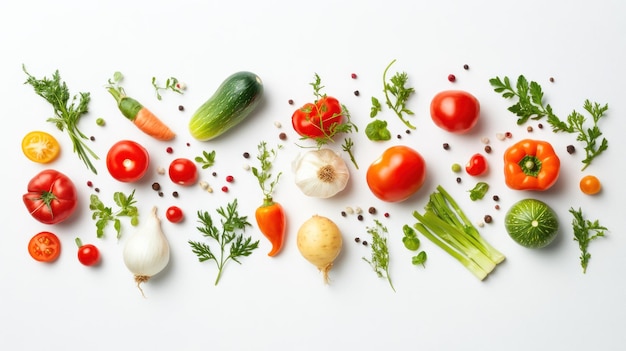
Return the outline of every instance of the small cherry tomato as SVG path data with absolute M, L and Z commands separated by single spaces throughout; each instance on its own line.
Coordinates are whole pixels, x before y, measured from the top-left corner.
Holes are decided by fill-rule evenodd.
M 600 192 L 601 188 L 601 184 L 599 179 L 595 176 L 591 175 L 587 175 L 582 178 L 581 179 L 579 185 L 581 191 L 585 194 L 590 195 L 594 195 Z
M 198 174 L 197 167 L 194 162 L 188 159 L 184 158 L 177 158 L 170 163 L 169 170 L 169 176 L 171 180 L 175 183 L 186 186 L 192 185 L 196 183 L 198 179 Z
M 382 155 L 370 165 L 367 171 L 366 178 L 369 188 L 376 197 L 387 202 L 400 202 L 407 199 L 421 188 L 426 178 L 426 165 L 422 156 L 416 151 L 406 146 L 393 146 L 384 151 Z
M 472 176 L 478 176 L 482 175 L 486 173 L 488 169 L 488 164 L 484 156 L 478 153 L 472 156 L 468 162 L 465 167 L 467 173 Z
M 44 231 L 33 236 L 30 240 L 28 246 L 28 251 L 32 258 L 41 262 L 53 262 L 59 257 L 61 250 L 61 245 L 60 241 L 56 235 L 50 232 Z
M 40 163 L 49 163 L 56 159 L 60 152 L 60 144 L 51 134 L 41 131 L 32 131 L 27 134 L 24 137 L 21 144 L 22 150 L 25 156 L 32 161 Z
M 83 245 L 80 238 L 76 238 L 75 241 L 78 247 L 78 253 L 77 255 L 79 262 L 86 266 L 92 266 L 97 264 L 100 260 L 100 253 L 97 247 L 91 244 L 87 244 Z
M 149 155 L 146 149 L 136 142 L 129 140 L 121 140 L 113 145 L 109 150 L 106 160 L 107 169 L 113 178 L 122 182 L 135 182 L 141 179 L 145 174 L 149 165 Z
M 174 223 L 178 223 L 182 221 L 184 217 L 182 210 L 179 207 L 175 206 L 171 206 L 167 209 L 166 213 L 166 217 L 170 222 Z
M 460 134 L 465 133 L 472 129 L 477 123 L 480 113 L 480 105 L 477 99 L 470 93 L 460 90 L 446 90 L 435 95 L 431 102 L 430 109 L 431 117 L 434 123 L 439 127 L 449 132 Z

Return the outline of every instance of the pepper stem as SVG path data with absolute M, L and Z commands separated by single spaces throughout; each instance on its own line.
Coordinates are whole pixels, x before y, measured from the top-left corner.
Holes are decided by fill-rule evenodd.
M 529 176 L 537 177 L 542 167 L 542 162 L 536 156 L 530 155 L 525 155 L 518 163 L 523 173 Z

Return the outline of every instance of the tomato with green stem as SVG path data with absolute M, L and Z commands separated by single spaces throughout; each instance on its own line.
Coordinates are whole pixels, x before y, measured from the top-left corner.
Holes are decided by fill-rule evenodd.
M 77 257 L 79 262 L 86 266 L 93 266 L 98 264 L 100 260 L 100 251 L 95 245 L 91 244 L 83 244 L 80 238 L 76 237 L 75 242 L 78 246 L 78 250 Z
M 143 178 L 148 169 L 150 160 L 148 152 L 143 146 L 136 142 L 131 140 L 120 140 L 111 146 L 107 154 L 106 161 L 107 168 L 111 176 L 115 179 L 121 182 L 136 182 Z
M 307 103 L 293 113 L 292 118 L 292 125 L 295 131 L 302 137 L 314 139 L 324 139 L 329 138 L 335 133 L 335 128 L 343 122 L 343 115 L 342 106 L 336 98 L 328 96 L 323 96 L 314 103 Z
M 47 231 L 43 231 L 36 234 L 31 238 L 28 244 L 28 251 L 31 257 L 37 261 L 49 263 L 55 261 L 59 257 L 61 250 L 61 243 L 58 237 L 53 233 Z
M 52 169 L 48 169 L 39 173 L 28 182 L 27 189 L 27 193 L 23 195 L 23 201 L 31 216 L 42 223 L 47 224 L 54 224 L 59 223 L 65 220 L 75 212 L 78 201 L 78 195 L 75 185 L 69 177 L 62 173 Z

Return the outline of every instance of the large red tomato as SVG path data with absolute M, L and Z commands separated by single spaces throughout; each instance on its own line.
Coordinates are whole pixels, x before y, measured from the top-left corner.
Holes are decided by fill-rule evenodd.
M 149 165 L 149 155 L 146 149 L 136 142 L 129 140 L 121 140 L 114 144 L 110 149 L 107 155 L 106 162 L 108 171 L 114 179 L 123 182 L 134 182 L 140 180 L 145 174 Z
M 318 138 L 324 138 L 332 135 L 337 124 L 341 124 L 343 120 L 342 107 L 338 100 L 332 97 L 324 96 L 315 103 L 308 103 L 294 112 L 292 116 L 292 124 L 295 131 L 301 136 L 315 139 Z
M 426 164 L 423 158 L 418 152 L 411 148 L 406 146 L 392 146 L 383 152 L 379 158 L 371 164 L 367 171 L 366 177 L 367 183 L 370 189 L 375 196 L 384 201 L 391 202 L 400 202 L 406 200 L 421 188 L 426 178 Z
M 431 118 L 437 126 L 449 132 L 460 134 L 465 133 L 472 129 L 477 123 L 480 113 L 480 104 L 476 97 L 466 91 L 458 90 L 447 90 L 439 93 L 432 99 L 430 107 Z
M 31 179 L 27 186 L 27 193 L 23 195 L 23 201 L 31 215 L 40 222 L 47 224 L 53 224 L 61 222 L 68 218 L 75 210 L 77 206 L 77 191 L 74 184 L 69 177 L 53 169 L 48 169 L 41 172 Z

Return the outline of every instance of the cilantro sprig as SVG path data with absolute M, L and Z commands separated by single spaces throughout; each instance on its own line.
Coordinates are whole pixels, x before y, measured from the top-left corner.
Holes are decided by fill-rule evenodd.
M 580 259 L 580 263 L 584 274 L 586 271 L 591 255 L 588 251 L 588 247 L 590 242 L 600 237 L 603 237 L 608 229 L 600 224 L 598 220 L 592 221 L 584 218 L 584 215 L 581 209 L 575 210 L 574 208 L 570 208 L 569 212 L 573 215 L 573 219 L 572 223 L 574 234 L 574 240 L 577 241 L 581 252 Z
M 157 81 L 156 77 L 152 77 L 152 82 L 151 80 L 152 85 L 155 90 L 156 96 L 158 100 L 162 100 L 162 95 L 161 97 L 160 91 L 165 90 L 170 90 L 179 94 L 183 94 L 182 88 L 181 90 L 179 86 L 179 81 L 176 77 L 171 77 L 167 78 L 165 82 L 165 86 L 160 86 Z
M 378 220 L 374 220 L 376 226 L 367 228 L 367 232 L 372 235 L 371 254 L 371 258 L 362 257 L 362 259 L 370 265 L 378 276 L 378 277 L 387 279 L 391 288 L 395 291 L 389 272 L 389 249 L 387 243 L 387 237 L 388 229 Z
M 105 228 L 112 222 L 117 235 L 118 240 L 121 236 L 121 221 L 120 217 L 129 217 L 132 226 L 137 226 L 139 222 L 139 214 L 138 209 L 135 205 L 136 201 L 134 197 L 135 191 L 134 189 L 127 197 L 123 192 L 115 192 L 113 196 L 114 202 L 120 208 L 114 212 L 112 207 L 107 207 L 100 199 L 97 195 L 93 194 L 90 197 L 90 203 L 89 207 L 92 212 L 92 219 L 96 221 L 97 232 L 97 237 L 100 238 L 104 237 Z
M 586 127 L 587 118 L 575 110 L 563 121 L 554 113 L 552 107 L 544 101 L 544 94 L 541 86 L 536 81 L 529 81 L 521 74 L 517 79 L 515 86 L 513 86 L 509 77 L 496 77 L 488 80 L 495 91 L 507 99 L 517 98 L 517 102 L 507 108 L 518 117 L 517 124 L 522 125 L 530 119 L 539 120 L 545 117 L 554 132 L 564 132 L 577 135 L 576 140 L 585 144 L 585 158 L 582 162 L 584 171 L 590 165 L 593 160 L 608 148 L 608 142 L 606 138 L 601 139 L 602 133 L 598 126 L 599 120 L 604 117 L 608 109 L 608 104 L 603 105 L 585 100 L 583 107 L 592 117 L 592 127 Z
M 218 269 L 218 274 L 215 282 L 215 286 L 219 283 L 225 264 L 231 260 L 241 264 L 240 258 L 250 256 L 254 250 L 258 248 L 259 240 L 253 242 L 251 237 L 244 237 L 243 233 L 246 227 L 251 226 L 247 219 L 247 216 L 240 216 L 237 209 L 237 199 L 227 205 L 225 210 L 222 206 L 215 211 L 222 217 L 221 221 L 222 229 L 218 228 L 210 215 L 207 211 L 198 211 L 198 221 L 201 225 L 196 228 L 205 237 L 214 240 L 219 247 L 219 250 L 214 250 L 209 244 L 196 241 L 188 241 L 192 249 L 192 252 L 196 254 L 200 262 L 209 261 L 214 261 Z

